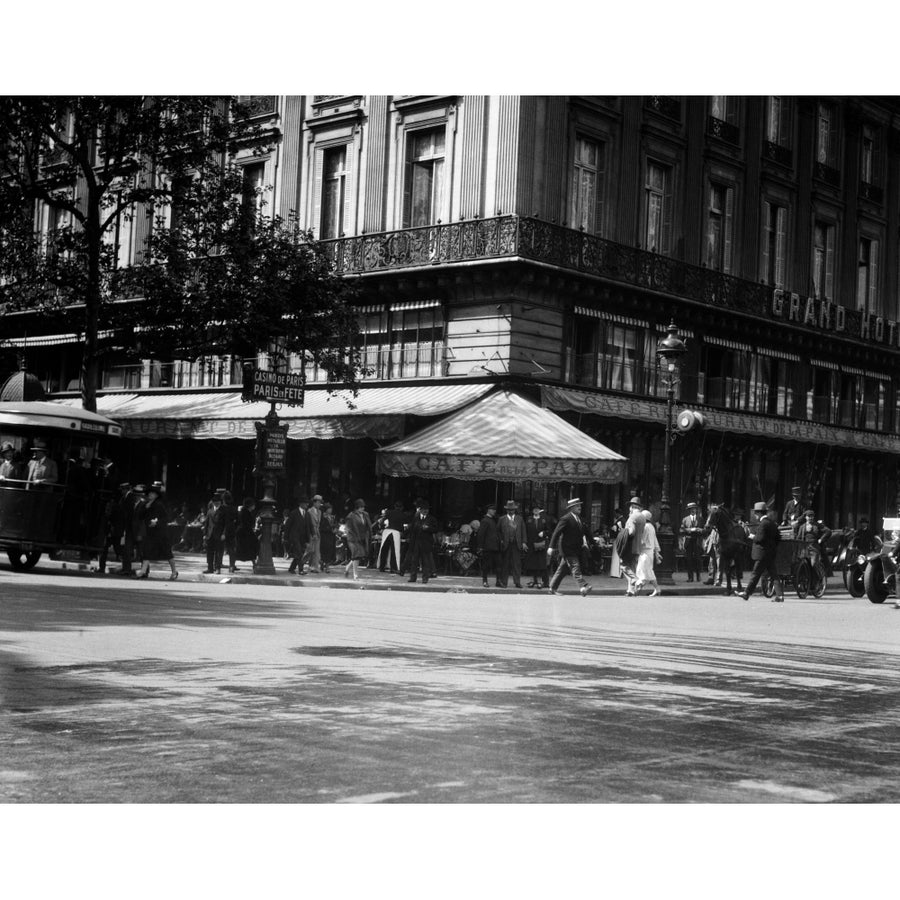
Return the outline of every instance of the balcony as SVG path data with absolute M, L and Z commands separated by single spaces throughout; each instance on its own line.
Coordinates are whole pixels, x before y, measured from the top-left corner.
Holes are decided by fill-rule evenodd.
M 859 188 L 859 197 L 866 200 L 879 204 L 883 203 L 883 189 L 877 185 L 864 181 L 860 181 Z
M 716 139 L 735 145 L 740 144 L 740 129 L 736 126 L 718 118 L 710 115 L 707 119 L 707 135 Z
M 502 259 L 527 259 L 671 296 L 690 299 L 707 304 L 768 319 L 771 289 L 765 285 L 716 272 L 654 253 L 614 242 L 530 217 L 502 216 L 324 241 L 320 244 L 329 255 L 338 274 L 351 275 Z
M 793 163 L 793 156 L 792 149 L 771 141 L 764 141 L 764 158 L 783 166 L 787 167 L 791 167 Z
M 649 96 L 644 98 L 644 108 L 677 121 L 681 120 L 681 102 L 676 98 L 668 96 Z
M 817 161 L 815 164 L 814 175 L 815 178 L 833 187 L 839 188 L 841 182 L 839 169 Z
M 241 115 L 246 118 L 254 118 L 273 115 L 277 110 L 277 96 L 259 95 L 241 95 L 237 97 L 241 108 Z

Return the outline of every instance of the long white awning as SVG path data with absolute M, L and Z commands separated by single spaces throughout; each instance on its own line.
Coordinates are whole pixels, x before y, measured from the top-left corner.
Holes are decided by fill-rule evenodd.
M 475 383 L 443 385 L 408 385 L 361 387 L 355 399 L 348 390 L 330 396 L 324 389 L 306 389 L 304 407 L 277 406 L 280 423 L 288 425 L 288 437 L 292 439 L 371 438 L 378 440 L 394 440 L 403 433 L 403 420 L 405 415 L 434 416 L 453 411 L 486 393 L 491 385 Z M 98 396 L 98 413 L 116 420 L 122 425 L 124 437 L 190 439 L 256 439 L 255 423 L 263 421 L 271 409 L 268 402 L 243 403 L 239 392 L 193 392 L 154 391 L 146 393 L 111 393 Z M 80 407 L 80 398 L 67 398 L 58 402 Z

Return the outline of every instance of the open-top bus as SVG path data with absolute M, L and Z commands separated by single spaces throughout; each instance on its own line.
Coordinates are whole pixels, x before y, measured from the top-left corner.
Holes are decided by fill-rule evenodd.
M 14 569 L 32 569 L 44 552 L 53 556 L 68 554 L 87 556 L 99 554 L 105 544 L 108 515 L 114 492 L 111 460 L 104 457 L 109 439 L 121 437 L 122 429 L 115 421 L 92 412 L 48 401 L 2 401 L 0 405 L 0 447 L 8 451 L 0 453 L 0 550 L 7 553 Z M 51 482 L 35 482 L 28 479 L 28 467 L 35 445 L 45 447 L 47 457 L 55 463 L 58 478 Z

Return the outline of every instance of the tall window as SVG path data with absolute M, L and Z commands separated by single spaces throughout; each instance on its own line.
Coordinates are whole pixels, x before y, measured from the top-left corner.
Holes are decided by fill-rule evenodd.
M 834 168 L 837 164 L 837 154 L 836 111 L 831 104 L 819 102 L 817 112 L 817 125 L 816 158 L 818 163 Z
M 791 147 L 791 107 L 790 98 L 784 97 L 771 96 L 767 98 L 766 121 L 766 139 L 772 143 L 784 147 Z
M 816 221 L 814 229 L 813 270 L 813 281 L 816 299 L 834 300 L 834 283 L 835 229 L 832 224 L 820 221 Z
M 737 105 L 738 101 L 737 97 L 727 96 L 712 96 L 711 101 L 710 114 L 715 118 L 733 125 L 737 124 Z
M 647 176 L 645 190 L 645 247 L 650 251 L 663 254 L 669 253 L 671 248 L 672 212 L 672 168 L 650 161 L 647 165 Z
M 706 263 L 708 267 L 727 273 L 731 272 L 731 262 L 733 238 L 733 189 L 713 182 L 709 188 Z
M 762 270 L 761 277 L 767 284 L 784 289 L 785 283 L 786 236 L 786 226 L 787 211 L 784 207 L 768 201 L 764 201 L 764 213 L 762 251 Z
M 445 126 L 410 132 L 407 137 L 407 148 L 405 182 L 404 227 L 415 227 L 434 224 L 440 216 L 443 197 L 443 171 L 445 159 Z
M 875 159 L 875 141 L 874 130 L 869 126 L 864 126 L 863 131 L 861 145 L 861 170 L 860 174 L 861 180 L 865 183 L 870 184 L 874 183 Z
M 600 234 L 603 228 L 603 215 L 605 195 L 605 181 L 606 145 L 600 142 L 578 137 L 575 144 L 575 153 L 570 212 L 569 218 L 573 228 L 579 228 L 589 233 Z
M 345 145 L 324 150 L 323 167 L 320 232 L 320 239 L 327 239 L 340 237 L 344 230 L 344 211 L 346 187 L 346 157 L 347 149 Z
M 265 163 L 254 163 L 244 165 L 242 171 L 242 213 L 248 229 L 252 227 L 263 206 L 263 191 L 265 172 Z
M 877 280 L 878 254 L 878 241 L 867 238 L 860 238 L 858 247 L 857 276 L 857 309 L 866 312 L 879 312 Z

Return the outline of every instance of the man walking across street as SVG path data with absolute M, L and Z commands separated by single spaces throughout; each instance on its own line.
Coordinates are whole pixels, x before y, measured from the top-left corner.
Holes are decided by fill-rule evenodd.
M 757 502 L 754 506 L 754 511 L 759 517 L 759 526 L 753 539 L 751 555 L 754 564 L 752 576 L 744 592 L 737 595 L 748 601 L 765 572 L 773 579 L 775 590 L 774 602 L 783 602 L 784 598 L 783 586 L 775 565 L 777 549 L 780 539 L 779 528 L 765 502 Z
M 500 543 L 500 572 L 498 582 L 500 586 L 507 587 L 510 573 L 515 587 L 521 588 L 522 554 L 528 548 L 526 537 L 524 519 L 517 513 L 518 505 L 514 500 L 509 500 L 505 506 L 506 513 L 499 521 Z
M 700 571 L 702 525 L 699 520 L 697 503 L 692 501 L 687 504 L 688 513 L 682 520 L 680 530 L 683 537 L 684 557 L 688 582 L 700 582 L 701 578 Z
M 581 595 L 585 596 L 593 587 L 585 580 L 581 572 L 580 555 L 582 548 L 588 548 L 587 536 L 581 519 L 582 501 L 576 497 L 567 502 L 567 511 L 560 519 L 550 539 L 547 552 L 550 557 L 558 545 L 560 560 L 555 572 L 550 581 L 549 592 L 553 594 L 559 594 L 559 586 L 568 569 L 579 586 Z
M 485 515 L 482 519 L 477 534 L 477 554 L 480 559 L 483 587 L 489 587 L 488 577 L 490 574 L 494 574 L 496 586 L 500 586 L 499 577 L 500 537 L 496 514 L 497 508 L 495 503 L 489 503 L 486 508 Z
M 305 564 L 304 571 L 311 572 L 321 572 L 321 563 L 320 540 L 321 512 L 324 498 L 316 493 L 313 497 L 307 513 L 308 539 L 303 560 Z

